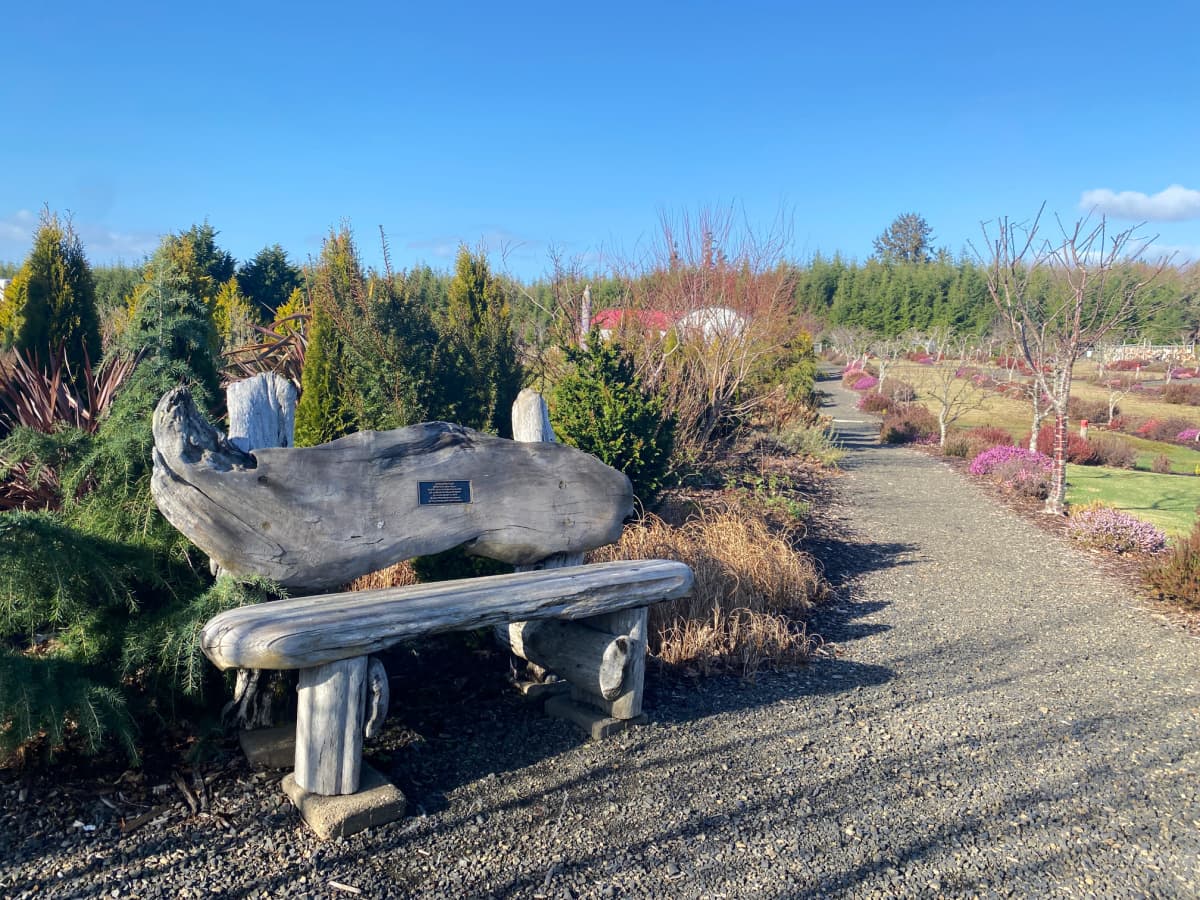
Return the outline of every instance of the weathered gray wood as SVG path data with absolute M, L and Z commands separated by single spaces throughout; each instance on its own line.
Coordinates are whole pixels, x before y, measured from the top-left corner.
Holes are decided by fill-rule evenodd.
M 388 713 L 390 702 L 390 689 L 386 670 L 381 660 L 376 657 L 370 657 L 368 665 L 366 707 L 364 715 L 366 719 L 363 730 L 365 739 L 375 738 L 380 731 Z
M 533 389 L 525 388 L 519 394 L 512 408 L 513 439 L 520 442 L 557 442 L 550 420 L 547 405 L 542 395 Z
M 277 601 L 228 610 L 212 618 L 200 634 L 200 647 L 219 668 L 303 669 L 344 658 L 369 655 L 407 638 L 540 618 L 578 619 L 689 595 L 693 578 L 691 570 L 683 563 L 661 560 L 603 562 L 585 566 Z
M 533 564 L 515 566 L 515 572 L 531 572 L 584 565 L 584 553 L 571 553 L 569 554 L 556 554 Z M 542 664 L 534 660 L 529 660 L 520 653 L 513 649 L 510 642 L 510 633 L 512 628 L 521 626 L 526 623 L 517 622 L 497 624 L 494 628 L 495 638 L 501 646 L 508 647 L 510 651 L 532 663 L 535 668 L 530 672 L 539 680 L 546 674 L 541 670 Z
M 509 645 L 516 655 L 550 670 L 581 689 L 609 700 L 622 696 L 629 659 L 629 638 L 616 637 L 578 622 L 550 620 L 513 623 L 508 627 Z
M 236 675 L 233 697 L 222 709 L 222 718 L 242 729 L 250 730 L 269 727 L 274 723 L 273 710 L 273 692 L 262 684 L 264 678 L 261 670 L 239 670 Z
M 629 661 L 624 682 L 624 690 L 615 698 L 599 698 L 589 693 L 577 693 L 577 689 L 573 686 L 572 696 L 578 701 L 591 703 L 617 719 L 634 719 L 641 715 L 644 688 L 648 619 L 648 610 L 644 607 L 609 612 L 584 620 L 585 625 L 617 635 L 625 635 L 628 642 Z
M 514 440 L 525 443 L 553 443 L 557 441 L 551 424 L 547 405 L 543 396 L 539 392 L 526 388 L 521 391 L 513 405 L 512 416 Z M 517 566 L 517 571 L 533 571 L 545 569 L 582 565 L 584 561 L 584 553 L 558 553 L 531 564 Z
M 547 404 L 542 394 L 532 389 L 526 388 L 521 391 L 513 405 L 512 418 L 514 440 L 531 443 L 547 442 L 552 443 L 557 441 L 551 423 Z M 540 681 L 545 674 L 544 669 L 554 667 L 526 656 L 510 643 L 514 628 L 518 631 L 528 623 L 516 622 L 506 626 L 496 626 L 496 637 L 501 644 L 509 647 L 511 652 L 533 664 L 529 673 Z M 584 553 L 559 553 L 532 564 L 515 566 L 517 571 L 534 571 L 583 565 Z
M 301 670 L 299 677 L 295 769 L 295 781 L 308 792 L 327 796 L 351 794 L 357 791 L 360 778 L 364 707 L 368 666 L 367 657 L 361 656 L 336 661 Z
M 154 414 L 155 449 L 152 494 L 167 519 L 234 576 L 264 575 L 291 589 L 324 590 L 408 558 L 462 546 L 470 553 L 516 564 L 529 564 L 556 553 L 579 553 L 615 540 L 633 507 L 629 479 L 589 455 L 560 444 L 529 444 L 500 439 L 447 423 L 428 423 L 387 432 L 361 432 L 315 448 L 262 450 L 247 454 L 234 447 L 202 418 L 185 389 L 175 389 L 161 400 Z M 469 481 L 472 502 L 420 506 L 417 482 Z
M 226 388 L 226 404 L 229 418 L 228 439 L 233 445 L 246 452 L 267 447 L 294 447 L 294 419 L 297 391 L 290 381 L 273 373 L 261 373 L 252 377 L 231 383 Z M 257 671 L 242 670 L 237 673 L 235 693 L 237 723 L 240 728 L 249 730 L 273 726 L 272 691 Z M 221 575 L 222 569 L 214 558 L 210 563 L 213 576 Z
M 274 373 L 261 373 L 252 377 L 231 383 L 226 387 L 226 403 L 229 417 L 228 440 L 245 453 L 267 447 L 294 447 L 294 422 L 297 391 L 290 381 Z
M 579 343 L 581 349 L 586 349 L 591 326 L 591 293 L 590 283 L 585 286 L 582 296 L 581 304 L 580 327 L 580 338 Z

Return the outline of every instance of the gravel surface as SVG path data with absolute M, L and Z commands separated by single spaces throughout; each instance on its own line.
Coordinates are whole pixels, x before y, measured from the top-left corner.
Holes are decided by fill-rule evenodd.
M 10 897 L 352 897 L 424 897 L 1199 896 L 1198 685 L 1200 666 L 1195 639 L 1154 620 L 1119 581 L 1098 573 L 1087 556 L 1004 509 L 932 456 L 874 444 L 875 426 L 833 382 L 826 382 L 851 452 L 829 513 L 844 534 L 817 544 L 839 593 L 813 625 L 839 652 L 796 673 L 761 676 L 755 685 L 722 678 L 691 683 L 649 673 L 649 725 L 600 744 L 586 743 L 568 724 L 544 718 L 491 679 L 428 675 L 426 687 L 401 696 L 401 678 L 393 681 L 394 722 L 372 757 L 408 794 L 412 814 L 398 823 L 323 845 L 306 831 L 278 789 L 280 774 L 249 773 L 236 757 L 209 771 L 209 812 L 191 817 L 173 785 L 147 794 L 163 804 L 153 822 L 122 836 L 126 794 L 33 782 L 0 781 L 0 894 Z

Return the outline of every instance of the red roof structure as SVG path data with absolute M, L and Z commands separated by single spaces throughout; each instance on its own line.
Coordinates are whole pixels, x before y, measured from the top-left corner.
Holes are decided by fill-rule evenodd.
M 673 327 L 674 319 L 669 314 L 659 311 L 622 308 L 607 308 L 597 312 L 592 316 L 591 323 L 592 327 L 609 332 L 617 331 L 634 323 L 644 331 L 656 331 L 663 335 Z

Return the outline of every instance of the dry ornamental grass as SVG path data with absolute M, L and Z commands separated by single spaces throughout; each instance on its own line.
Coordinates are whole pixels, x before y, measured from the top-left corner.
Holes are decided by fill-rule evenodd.
M 626 528 L 619 543 L 592 552 L 589 561 L 665 558 L 686 562 L 696 576 L 692 597 L 650 607 L 650 651 L 665 664 L 684 664 L 702 673 L 729 671 L 748 676 L 764 665 L 779 669 L 807 659 L 814 641 L 796 620 L 826 594 L 827 587 L 812 558 L 795 551 L 786 539 L 771 533 L 762 521 L 732 511 L 695 518 L 676 529 L 651 514 Z
M 418 583 L 418 579 L 410 561 L 404 561 L 381 570 L 361 576 L 349 584 L 344 590 L 351 591 L 364 591 L 413 585 Z

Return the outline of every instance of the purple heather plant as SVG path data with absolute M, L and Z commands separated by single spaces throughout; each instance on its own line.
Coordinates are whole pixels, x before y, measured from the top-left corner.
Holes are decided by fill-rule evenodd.
M 1166 548 L 1166 535 L 1152 524 L 1110 507 L 1100 506 L 1089 506 L 1076 511 L 1068 521 L 1068 535 L 1087 546 L 1116 553 L 1156 553 Z
M 1177 433 L 1176 440 L 1180 442 L 1191 442 L 1200 440 L 1200 428 L 1189 428 Z
M 879 382 L 877 378 L 869 375 L 865 375 L 853 382 L 852 389 L 858 391 L 869 390 L 878 386 Z
M 1019 460 L 1030 471 L 1050 471 L 1053 467 L 1053 460 L 1045 454 L 1019 447 L 1008 445 L 1000 445 L 988 449 L 977 455 L 970 465 L 969 472 L 974 475 L 989 475 L 1002 465 Z

